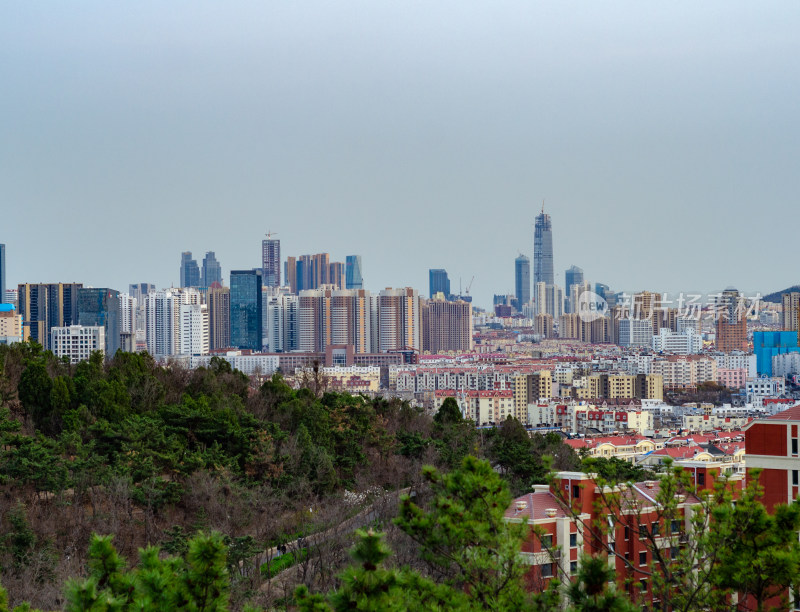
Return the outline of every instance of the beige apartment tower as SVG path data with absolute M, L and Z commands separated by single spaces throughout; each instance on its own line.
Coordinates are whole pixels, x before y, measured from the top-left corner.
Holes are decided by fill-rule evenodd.
M 422 329 L 422 350 L 430 353 L 455 352 L 468 352 L 472 350 L 473 346 L 472 338 L 473 332 L 472 309 L 471 304 L 464 301 L 446 301 L 442 299 L 436 299 L 425 302 L 421 309 Z

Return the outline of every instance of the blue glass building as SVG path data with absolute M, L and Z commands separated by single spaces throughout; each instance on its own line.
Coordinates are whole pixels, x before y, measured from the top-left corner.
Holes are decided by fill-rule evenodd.
M 797 332 L 793 331 L 756 331 L 753 335 L 754 352 L 756 356 L 756 365 L 758 375 L 772 375 L 772 357 L 778 355 L 796 352 L 800 352 L 800 348 L 798 345 Z
M 346 277 L 346 289 L 363 289 L 363 284 L 361 258 L 361 255 L 348 255 L 346 258 L 346 269 L 345 273 Z
M 192 258 L 192 253 L 187 251 L 181 254 L 180 279 L 180 287 L 200 287 L 200 269 L 196 260 Z
M 429 269 L 429 297 L 433 298 L 437 292 L 442 292 L 445 296 L 448 300 L 450 296 L 450 281 L 446 270 L 442 269 Z
M 530 259 L 526 256 L 521 254 L 515 260 L 515 295 L 517 303 L 517 309 L 522 311 L 522 306 L 531 302 L 531 287 L 530 264 Z
M 104 328 L 105 338 L 105 356 L 111 359 L 120 348 L 120 310 L 119 291 L 106 288 L 79 288 L 77 297 L 78 317 L 78 324 L 84 326 L 99 326 Z
M 257 351 L 262 351 L 262 270 L 257 268 L 252 270 L 232 270 L 230 274 L 230 343 L 232 347 Z

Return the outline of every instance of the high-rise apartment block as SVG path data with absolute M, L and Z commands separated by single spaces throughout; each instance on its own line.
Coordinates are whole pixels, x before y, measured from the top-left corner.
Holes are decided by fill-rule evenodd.
M 200 286 L 205 287 L 210 287 L 215 283 L 222 284 L 222 272 L 220 263 L 217 260 L 214 251 L 209 251 L 204 256 L 200 282 Z
M 375 340 L 379 352 L 410 350 L 419 351 L 421 347 L 420 332 L 420 303 L 418 291 L 409 287 L 398 289 L 387 288 L 379 293 L 375 305 L 375 313 L 377 320 L 377 325 L 373 324 L 373 328 L 377 331 Z
M 185 330 L 184 325 L 194 325 L 199 319 L 202 323 L 202 315 L 194 315 L 194 320 L 190 317 L 182 318 L 181 306 L 186 305 L 200 306 L 202 302 L 202 295 L 196 288 L 177 288 L 173 289 L 151 292 L 146 299 L 147 321 L 146 341 L 148 352 L 158 359 L 164 359 L 170 356 L 177 355 L 187 346 L 197 346 L 197 342 L 202 344 L 202 340 L 184 345 L 182 338 L 185 332 L 195 336 L 194 328 Z M 205 324 L 208 329 L 208 319 L 206 314 Z
M 346 258 L 346 289 L 363 289 L 362 264 L 361 255 L 348 255 Z
M 558 320 L 564 313 L 563 310 L 564 302 L 562 289 L 556 285 L 547 285 L 543 281 L 535 284 L 535 294 L 536 314 L 548 314 L 552 316 L 554 320 Z
M 437 293 L 442 293 L 447 300 L 450 296 L 450 281 L 446 270 L 442 269 L 429 269 L 429 296 L 431 299 L 435 297 Z
M 328 284 L 334 286 L 339 289 L 344 289 L 346 285 L 346 267 L 344 263 L 340 262 L 331 262 L 329 266 L 329 271 Z
M 104 353 L 107 345 L 104 326 L 96 326 L 72 325 L 64 327 L 53 327 L 50 331 L 51 337 L 50 344 L 52 352 L 59 358 L 67 358 L 72 365 L 89 359 L 93 353 L 98 351 Z
M 354 347 L 355 354 L 372 353 L 372 315 L 371 298 L 369 292 L 362 290 L 344 290 L 318 289 L 300 292 L 297 310 L 298 344 L 300 350 L 310 352 L 324 352 L 329 345 L 349 345 Z
M 798 336 L 798 341 L 800 344 L 800 292 L 787 292 L 782 295 L 782 329 L 786 331 L 796 331 Z
M 552 231 L 552 225 L 550 216 L 544 213 L 544 206 L 542 206 L 542 213 L 535 218 L 534 251 L 533 267 L 534 265 L 533 280 L 534 285 L 541 283 L 548 285 L 554 285 L 553 254 Z
M 269 352 L 286 352 L 297 351 L 299 346 L 298 325 L 298 307 L 299 299 L 297 295 L 278 294 L 269 297 L 267 303 L 267 333 Z
M 280 240 L 271 238 L 273 234 L 269 232 L 266 239 L 262 241 L 262 276 L 263 286 L 268 287 L 277 287 L 281 285 L 281 261 Z
M 473 331 L 472 308 L 471 304 L 461 300 L 453 301 L 447 301 L 440 299 L 433 299 L 423 303 L 421 307 L 422 341 L 422 350 L 431 353 L 454 352 L 470 352 L 473 346 L 472 339 Z
M 230 288 L 219 286 L 211 286 L 208 291 L 207 298 L 209 325 L 209 349 L 216 350 L 230 347 Z
M 648 319 L 624 318 L 618 321 L 618 332 L 617 345 L 628 347 L 647 347 L 651 346 L 653 337 L 652 328 L 652 321 Z
M 530 260 L 527 256 L 520 254 L 515 260 L 515 295 L 517 302 L 518 311 L 522 311 L 523 306 L 527 304 L 531 301 L 531 291 Z
M 83 285 L 79 283 L 54 283 L 50 284 L 18 284 L 18 312 L 23 318 L 24 336 L 41 344 L 44 348 L 49 349 L 51 328 L 78 324 L 78 291 Z
M 105 354 L 108 358 L 112 358 L 120 348 L 120 308 L 119 291 L 107 288 L 79 288 L 78 293 L 78 324 L 85 327 L 91 327 L 98 326 L 104 328 Z
M 209 351 L 209 318 L 207 304 L 179 304 L 179 324 L 178 352 L 182 355 L 206 355 Z
M 325 285 L 330 285 L 337 289 L 343 288 L 346 284 L 344 263 L 336 262 L 330 263 L 330 257 L 328 252 L 314 255 L 303 255 L 298 258 L 294 257 L 287 257 L 286 268 L 287 281 L 292 293 L 296 294 L 300 291 L 320 288 Z
M 716 349 L 722 352 L 741 351 L 748 351 L 748 342 L 745 298 L 735 289 L 728 289 L 722 293 L 717 309 L 716 334 Z
M 188 251 L 181 254 L 180 279 L 180 287 L 200 287 L 200 270 L 196 260 L 192 256 L 192 252 Z
M 262 270 L 257 268 L 252 270 L 232 270 L 230 278 L 230 341 L 231 347 L 256 351 L 262 351 Z

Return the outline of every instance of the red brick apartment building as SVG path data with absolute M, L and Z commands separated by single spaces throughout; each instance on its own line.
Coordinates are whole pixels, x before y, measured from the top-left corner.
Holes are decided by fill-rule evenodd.
M 789 503 L 800 495 L 800 403 L 774 415 L 750 423 L 745 429 L 746 465 L 748 473 L 755 468 L 761 469 L 759 481 L 764 490 L 763 502 L 769 511 L 778 503 Z
M 608 561 L 615 567 L 619 587 L 635 598 L 640 596 L 656 603 L 651 585 L 652 542 L 657 541 L 664 559 L 674 558 L 679 547 L 685 546 L 691 537 L 693 507 L 701 502 L 695 495 L 677 495 L 677 516 L 666 525 L 656 502 L 659 492 L 659 481 L 648 481 L 622 486 L 622 491 L 605 487 L 602 491 L 590 475 L 579 472 L 560 472 L 551 485 L 537 485 L 534 492 L 515 499 L 505 515 L 506 520 L 514 522 L 526 519 L 531 526 L 530 535 L 521 552 L 531 566 L 527 576 L 529 588 L 537 591 L 545 588 L 551 579 L 556 577 L 563 583 L 572 580 L 577 572 L 581 553 L 603 554 L 611 550 L 617 554 Z M 697 483 L 698 491 L 713 490 L 718 470 L 714 465 L 703 462 L 693 462 L 684 469 L 690 470 L 693 482 Z M 600 509 L 607 506 L 603 497 L 618 494 L 621 501 L 610 516 Z M 596 524 L 601 520 L 607 522 L 608 529 L 601 531 Z M 740 476 L 731 479 L 740 486 L 744 481 Z
M 677 511 L 675 518 L 666 524 L 660 513 L 657 501 L 660 491 L 660 481 L 647 481 L 622 486 L 618 489 L 600 488 L 593 478 L 582 472 L 562 472 L 557 474 L 551 485 L 537 485 L 534 492 L 516 499 L 505 515 L 507 521 L 527 520 L 531 527 L 530 535 L 523 548 L 523 554 L 530 565 L 528 576 L 530 589 L 541 590 L 555 576 L 563 582 L 571 581 L 577 572 L 581 552 L 592 554 L 614 552 L 609 561 L 616 570 L 618 586 L 634 597 L 640 596 L 655 603 L 651 582 L 651 565 L 654 548 L 662 551 L 662 559 L 670 559 L 680 547 L 691 545 L 693 507 L 702 501 L 694 495 L 676 495 Z M 747 478 L 736 475 L 728 477 L 735 489 L 742 490 L 753 469 L 760 469 L 759 480 L 764 490 L 763 502 L 770 512 L 778 504 L 789 503 L 800 495 L 800 403 L 775 415 L 751 422 L 745 429 Z M 706 461 L 681 461 L 681 468 L 688 471 L 699 496 L 713 489 L 719 473 L 719 466 Z M 622 501 L 611 512 L 604 502 L 605 496 L 616 491 Z M 608 528 L 601 532 L 596 526 L 600 520 L 607 522 Z M 800 602 L 795 601 L 790 609 L 800 610 Z M 769 604 L 781 605 L 777 600 Z

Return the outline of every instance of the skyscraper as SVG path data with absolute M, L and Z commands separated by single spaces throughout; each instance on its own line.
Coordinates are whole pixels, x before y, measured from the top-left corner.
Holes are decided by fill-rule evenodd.
M 230 342 L 232 347 L 257 351 L 261 351 L 262 345 L 262 270 L 257 268 L 252 270 L 232 270 L 230 277 Z
M 290 286 L 292 293 L 297 293 L 302 290 L 316 289 L 322 285 L 330 284 L 330 276 L 331 270 L 330 257 L 328 253 L 322 253 L 313 255 L 303 255 L 298 258 L 291 256 L 287 258 L 287 277 L 285 281 Z
M 222 275 L 221 266 L 217 260 L 213 251 L 209 251 L 205 255 L 203 262 L 200 286 L 205 287 L 210 287 L 214 282 L 222 284 Z
M 222 349 L 230 346 L 230 289 L 217 285 L 210 287 L 207 295 L 207 299 L 209 320 L 209 344 L 211 349 Z
M 517 300 L 518 308 L 521 312 L 523 305 L 530 303 L 531 294 L 530 259 L 521 253 L 515 260 L 515 296 Z
M 438 292 L 442 292 L 447 300 L 450 296 L 450 281 L 446 270 L 442 269 L 429 269 L 429 296 L 432 300 Z
M 41 344 L 44 348 L 49 349 L 51 328 L 74 325 L 78 324 L 78 291 L 83 285 L 79 283 L 55 283 L 51 284 L 18 284 L 18 312 L 23 318 L 23 323 L 30 338 Z
M 572 313 L 576 312 L 576 305 L 571 302 L 571 289 L 573 285 L 582 285 L 584 282 L 584 273 L 582 269 L 574 265 L 573 265 L 565 271 L 565 293 L 567 297 L 567 301 L 568 307 L 567 312 Z
M 271 238 L 275 233 L 269 232 L 266 235 L 268 239 L 262 240 L 262 274 L 263 286 L 270 287 L 276 287 L 281 285 L 281 274 L 280 270 L 281 266 L 280 240 Z
M 107 288 L 79 288 L 78 293 L 78 324 L 87 327 L 94 326 L 103 328 L 105 332 L 105 354 L 108 359 L 113 358 L 120 346 L 120 306 L 119 291 Z
M 4 302 L 6 298 L 6 276 L 5 253 L 5 244 L 0 244 L 0 303 Z
M 346 258 L 346 289 L 363 289 L 362 266 L 360 255 L 348 255 Z
M 534 251 L 534 258 L 533 263 L 534 267 L 533 278 L 534 285 L 540 282 L 550 285 L 554 284 L 553 260 L 552 227 L 550 216 L 544 213 L 544 205 L 542 205 L 542 213 L 535 218 Z
M 196 260 L 192 258 L 192 253 L 188 251 L 182 253 L 181 257 L 180 276 L 180 287 L 196 287 L 200 286 L 200 270 Z

